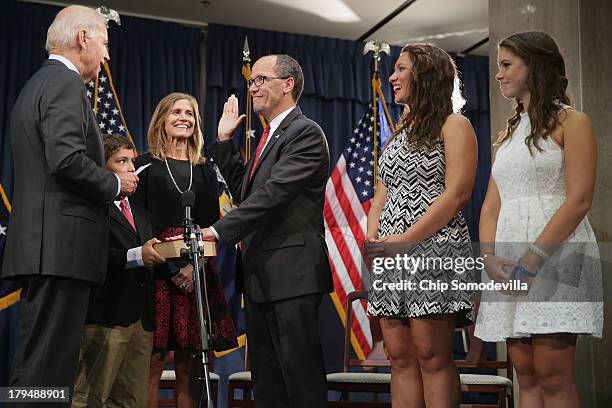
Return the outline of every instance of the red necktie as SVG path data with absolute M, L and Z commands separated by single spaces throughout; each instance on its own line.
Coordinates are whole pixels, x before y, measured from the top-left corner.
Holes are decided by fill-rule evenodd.
M 135 223 L 127 203 L 127 199 L 124 199 L 120 201 L 120 206 L 122 214 L 124 215 L 127 220 L 134 230 L 136 232 L 136 228 Z
M 254 171 L 258 163 L 261 154 L 265 146 L 270 134 L 270 126 L 271 125 L 267 124 L 261 137 L 257 148 L 255 157 L 253 165 L 249 177 L 249 181 L 250 181 L 254 173 Z

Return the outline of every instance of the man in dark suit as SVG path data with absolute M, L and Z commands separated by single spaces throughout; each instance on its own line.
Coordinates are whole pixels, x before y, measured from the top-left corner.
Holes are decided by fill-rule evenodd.
M 22 286 L 21 318 L 18 344 L 10 376 L 10 386 L 53 386 L 72 387 L 76 373 L 80 342 L 91 285 L 103 283 L 106 275 L 108 232 L 108 202 L 135 191 L 137 177 L 133 174 L 117 175 L 105 169 L 100 133 L 88 101 L 84 83 L 95 79 L 101 65 L 108 57 L 106 20 L 94 10 L 80 6 L 70 6 L 59 12 L 48 31 L 46 47 L 50 57 L 24 86 L 13 109 L 11 119 L 11 137 L 15 179 L 14 202 L 1 277 L 19 280 Z
M 155 326 L 155 283 L 151 266 L 166 262 L 152 246 L 159 241 L 153 237 L 150 215 L 146 210 L 132 204 L 127 197 L 108 205 L 110 217 L 110 237 L 108 255 L 108 270 L 106 284 L 94 289 L 90 297 L 81 346 L 78 372 L 72 408 L 116 406 L 125 407 L 143 407 L 147 405 L 150 360 L 153 347 L 153 333 Z M 115 173 L 134 172 L 135 148 L 131 141 L 119 135 L 105 135 L 103 139 L 106 164 L 107 169 Z
M 333 286 L 324 237 L 323 212 L 326 186 L 329 170 L 329 153 L 324 133 L 318 125 L 303 115 L 296 105 L 303 88 L 303 73 L 297 61 L 287 55 L 270 55 L 260 59 L 254 64 L 250 84 L 254 110 L 265 118 L 268 124 L 255 154 L 244 167 L 239 152 L 231 138 L 245 116 L 238 114 L 238 100 L 232 95 L 226 104 L 218 128 L 219 142 L 210 148 L 210 154 L 218 165 L 234 197 L 241 204 L 204 232 L 205 239 L 221 239 L 232 244 L 241 242 L 242 252 L 243 276 L 236 279 L 244 288 L 249 350 L 255 384 L 255 396 L 258 407 L 327 407 L 327 393 L 324 362 L 319 334 L 318 313 L 323 294 L 332 291 Z

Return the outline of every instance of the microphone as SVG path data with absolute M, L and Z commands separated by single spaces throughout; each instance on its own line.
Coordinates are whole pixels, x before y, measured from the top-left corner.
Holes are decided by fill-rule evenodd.
M 181 205 L 184 207 L 185 211 L 184 227 L 183 238 L 188 248 L 182 248 L 180 252 L 181 252 L 181 257 L 188 259 L 191 259 L 191 253 L 189 247 L 193 247 L 191 242 L 192 238 L 195 238 L 194 229 L 193 219 L 191 217 L 191 208 L 195 203 L 196 198 L 194 192 L 190 190 L 187 190 L 181 193 Z
M 181 202 L 183 207 L 192 207 L 195 203 L 195 201 L 196 197 L 194 192 L 190 190 L 187 190 L 182 193 L 181 198 Z
M 190 190 L 187 190 L 182 193 L 181 198 L 181 204 L 185 209 L 185 218 L 187 219 L 191 219 L 191 207 L 193 207 L 194 206 L 196 197 L 194 192 Z

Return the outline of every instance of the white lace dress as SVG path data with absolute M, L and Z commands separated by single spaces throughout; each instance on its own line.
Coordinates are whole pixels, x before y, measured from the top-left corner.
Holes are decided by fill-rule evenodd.
M 528 294 L 508 295 L 490 291 L 483 291 L 474 335 L 486 341 L 503 341 L 508 338 L 528 337 L 533 334 L 558 333 L 562 332 L 588 334 L 601 337 L 603 325 L 602 280 L 598 249 L 592 228 L 585 217 L 560 249 L 544 264 Z M 499 148 L 492 170 L 492 175 L 498 187 L 501 203 L 496 232 L 496 254 L 517 260 L 525 253 L 529 244 L 534 242 L 565 199 L 565 179 L 564 152 L 551 137 L 539 142 L 542 152 L 533 149 L 533 157 L 524 141 L 530 130 L 530 120 L 524 112 L 512 138 Z M 490 281 L 484 270 L 482 274 L 483 283 Z

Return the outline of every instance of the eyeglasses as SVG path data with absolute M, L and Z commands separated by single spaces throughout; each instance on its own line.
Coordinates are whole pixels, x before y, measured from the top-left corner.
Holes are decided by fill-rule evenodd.
M 254 77 L 247 82 L 247 83 L 250 88 L 253 84 L 258 87 L 262 85 L 263 85 L 264 82 L 276 79 L 287 79 L 290 77 L 274 77 L 262 75 Z

